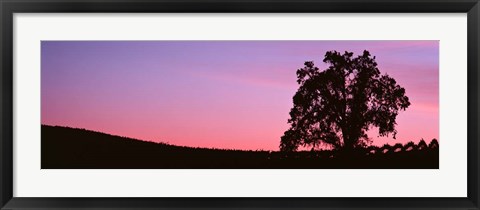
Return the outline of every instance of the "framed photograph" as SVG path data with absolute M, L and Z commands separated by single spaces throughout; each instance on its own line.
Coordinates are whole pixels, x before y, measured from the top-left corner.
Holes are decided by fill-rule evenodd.
M 16 1 L 2 0 L 1 5 L 1 119 L 0 209 L 68 209 L 72 208 L 103 209 L 365 209 L 375 208 L 408 209 L 479 209 L 478 83 L 479 79 L 479 0 L 387 1 L 286 1 L 278 0 L 230 1 L 191 0 L 179 1 L 154 0 L 148 1 L 115 0 L 111 1 Z

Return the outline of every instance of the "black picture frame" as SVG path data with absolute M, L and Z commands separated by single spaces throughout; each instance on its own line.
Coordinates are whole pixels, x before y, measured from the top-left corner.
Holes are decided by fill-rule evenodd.
M 417 209 L 479 209 L 479 155 L 480 149 L 478 141 L 479 133 L 479 72 L 479 20 L 480 6 L 478 0 L 337 0 L 228 0 L 87 0 L 83 1 L 73 0 L 0 0 L 1 14 L 1 54 L 0 58 L 1 70 L 0 90 L 1 106 L 0 116 L 1 120 L 0 131 L 1 140 L 0 149 L 1 160 L 0 167 L 0 209 L 65 209 L 69 208 L 92 209 L 228 209 L 370 209 L 374 208 Z M 224 13 L 257 13 L 261 12 L 274 13 L 286 12 L 291 13 L 405 13 L 467 13 L 468 23 L 468 176 L 467 198 L 460 198 L 326 198 L 229 198 L 225 197 L 207 198 L 35 198 L 13 197 L 13 155 L 12 151 L 13 137 L 13 20 L 13 13 L 152 13 L 156 12 L 167 13 L 199 13 L 203 12 Z

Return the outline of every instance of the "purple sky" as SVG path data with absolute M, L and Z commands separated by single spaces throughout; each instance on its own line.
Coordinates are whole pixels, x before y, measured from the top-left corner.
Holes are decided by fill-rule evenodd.
M 439 99 L 439 41 L 434 41 L 42 41 L 41 86 L 42 124 L 76 127 L 145 140 L 188 146 L 245 149 L 278 150 L 280 138 L 288 127 L 287 122 L 292 105 L 292 98 L 298 87 L 295 72 L 306 61 L 312 60 L 322 69 L 326 68 L 322 62 L 325 52 L 330 50 L 351 51 L 356 55 L 367 49 L 375 56 L 381 72 L 392 76 L 404 87 L 412 105 L 397 117 L 398 129 L 397 140 L 370 134 L 376 145 L 403 143 L 409 141 L 418 142 L 422 137 L 428 142 L 439 135 L 438 103 Z

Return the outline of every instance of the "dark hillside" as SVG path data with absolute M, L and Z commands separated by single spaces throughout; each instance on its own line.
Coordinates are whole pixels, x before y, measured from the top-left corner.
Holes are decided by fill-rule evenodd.
M 283 153 L 279 152 L 228 150 L 183 147 L 143 141 L 81 129 L 42 125 L 41 132 L 41 169 L 273 169 L 316 168 L 320 169 L 347 168 L 438 168 L 438 144 L 431 148 L 426 145 L 408 145 L 413 149 L 404 151 L 394 146 L 386 146 L 381 148 L 373 147 L 363 151 L 354 157 L 350 155 L 343 155 L 331 151 Z

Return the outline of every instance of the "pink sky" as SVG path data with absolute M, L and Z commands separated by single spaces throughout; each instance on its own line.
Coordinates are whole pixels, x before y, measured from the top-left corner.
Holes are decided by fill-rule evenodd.
M 390 74 L 405 89 L 412 105 L 397 117 L 397 140 L 386 137 L 378 138 L 374 132 L 369 133 L 375 145 L 402 143 L 410 141 L 418 142 L 422 137 L 428 142 L 439 135 L 438 103 L 439 99 L 439 41 L 434 41 L 42 41 L 42 68 L 41 111 L 42 124 L 76 127 L 145 140 L 186 146 L 262 150 L 278 150 L 280 138 L 288 127 L 287 122 L 292 105 L 292 98 L 298 87 L 296 83 L 296 69 L 303 67 L 303 62 L 313 60 L 322 70 L 326 67 L 322 62 L 325 52 L 330 50 L 351 51 L 357 55 L 366 49 L 375 56 L 381 72 Z

